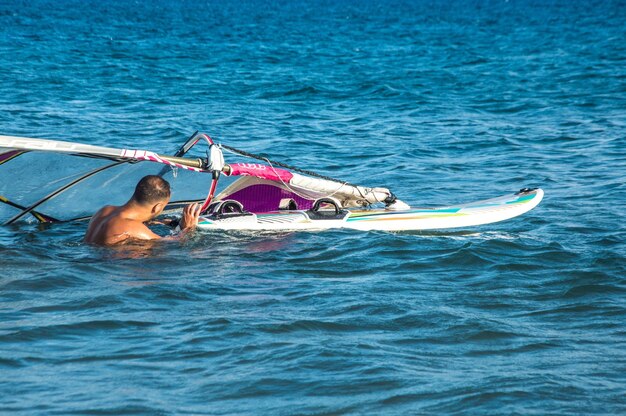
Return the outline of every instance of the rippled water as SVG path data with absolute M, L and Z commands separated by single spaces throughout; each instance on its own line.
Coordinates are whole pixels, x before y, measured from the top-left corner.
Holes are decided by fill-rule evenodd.
M 0 228 L 0 413 L 15 414 L 618 414 L 626 412 L 626 309 L 626 233 L 623 210 L 626 199 L 626 75 L 625 8 L 622 2 L 454 2 L 164 2 L 12 2 L 0 2 L 0 133 L 172 151 L 195 129 L 207 131 L 220 141 L 358 183 L 387 186 L 411 205 L 440 205 L 497 196 L 525 186 L 541 186 L 547 193 L 541 205 L 523 217 L 497 224 L 449 232 L 397 233 L 338 231 L 315 233 L 199 233 L 184 242 L 114 249 L 92 248 L 81 243 L 85 223 L 44 226 L 25 224 Z

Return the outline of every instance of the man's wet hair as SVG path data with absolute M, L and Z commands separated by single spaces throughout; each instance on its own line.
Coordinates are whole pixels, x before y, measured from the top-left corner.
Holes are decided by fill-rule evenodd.
M 136 202 L 142 205 L 154 204 L 162 201 L 170 197 L 170 186 L 168 182 L 161 177 L 154 175 L 149 175 L 142 178 L 136 186 L 132 199 Z

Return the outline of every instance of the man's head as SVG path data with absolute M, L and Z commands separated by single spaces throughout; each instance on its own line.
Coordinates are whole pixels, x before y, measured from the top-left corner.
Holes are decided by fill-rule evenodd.
M 159 176 L 153 175 L 149 175 L 142 178 L 137 185 L 131 200 L 140 205 L 151 210 L 154 217 L 161 213 L 169 201 L 170 197 L 170 186 L 168 182 Z

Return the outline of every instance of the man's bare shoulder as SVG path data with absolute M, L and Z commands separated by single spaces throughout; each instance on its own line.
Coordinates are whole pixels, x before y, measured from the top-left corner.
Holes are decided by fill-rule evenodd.
M 115 206 L 105 206 L 98 211 L 92 218 L 84 241 L 91 243 L 109 245 L 113 245 L 127 242 L 129 240 L 149 240 L 161 238 L 160 236 L 154 233 L 141 221 L 127 217 L 121 207 Z

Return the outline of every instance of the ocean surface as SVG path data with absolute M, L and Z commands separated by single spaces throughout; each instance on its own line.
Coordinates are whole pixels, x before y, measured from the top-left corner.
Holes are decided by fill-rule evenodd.
M 399 233 L 344 231 L 288 233 L 197 233 L 187 240 L 144 247 L 98 248 L 82 244 L 85 222 L 39 226 L 29 221 L 0 228 L 0 415 L 124 414 L 273 415 L 442 415 L 626 415 L 626 5 L 621 1 L 76 1 L 0 1 L 0 133 L 170 152 L 197 129 L 211 134 L 217 141 L 358 184 L 388 187 L 411 206 L 448 205 L 499 196 L 524 187 L 543 187 L 545 201 L 524 216 L 501 223 L 450 231 Z M 17 188 L 30 174 L 26 171 L 13 179 Z M 46 182 L 45 175 L 27 179 Z

